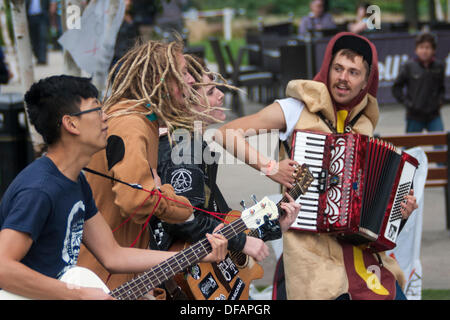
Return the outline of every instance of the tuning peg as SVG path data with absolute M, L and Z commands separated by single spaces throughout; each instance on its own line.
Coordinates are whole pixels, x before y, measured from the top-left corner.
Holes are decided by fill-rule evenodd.
M 251 198 L 254 202 L 256 205 L 258 202 L 258 201 L 255 194 L 253 194 L 252 193 Z
M 245 203 L 245 202 L 246 201 L 242 200 L 241 199 L 240 204 L 245 211 L 247 209 Z

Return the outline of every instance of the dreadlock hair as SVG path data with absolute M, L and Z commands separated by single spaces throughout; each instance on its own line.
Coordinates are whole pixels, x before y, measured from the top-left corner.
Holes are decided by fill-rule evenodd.
M 222 121 L 217 119 L 213 117 L 209 114 L 212 109 L 216 109 L 227 110 L 226 108 L 216 107 L 211 107 L 207 98 L 205 94 L 202 95 L 198 89 L 202 86 L 209 86 L 213 85 L 217 86 L 224 87 L 230 90 L 242 90 L 238 88 L 229 84 L 225 78 L 219 73 L 214 72 L 210 71 L 206 65 L 205 61 L 201 58 L 194 55 L 185 54 L 185 56 L 188 66 L 188 70 L 196 82 L 193 86 L 194 90 L 194 94 L 190 98 L 190 102 L 195 105 L 201 106 L 204 110 L 200 112 L 194 109 L 192 112 L 203 117 L 207 117 L 217 123 Z M 205 83 L 203 80 L 203 75 L 206 75 L 212 82 Z
M 196 81 L 196 82 L 201 83 L 202 81 L 202 75 L 204 74 L 208 76 L 211 80 L 215 80 L 214 74 L 209 70 L 205 62 L 205 60 L 195 55 L 192 55 L 186 54 L 185 57 L 189 64 L 190 70 L 192 75 Z
M 183 53 L 183 43 L 178 40 L 168 43 L 151 40 L 143 43 L 139 41 L 116 63 L 109 73 L 106 91 L 112 93 L 104 100 L 104 111 L 107 112 L 114 104 L 134 102 L 134 104 L 126 109 L 108 113 L 109 117 L 114 117 L 131 114 L 139 114 L 148 115 L 154 113 L 161 122 L 170 130 L 176 127 L 192 130 L 194 119 L 191 105 L 185 96 L 183 105 L 171 96 L 170 84 L 173 83 L 182 92 L 188 92 L 187 96 L 193 95 L 193 89 L 186 84 L 177 66 L 177 56 Z M 139 105 L 147 106 L 148 112 L 134 110 Z

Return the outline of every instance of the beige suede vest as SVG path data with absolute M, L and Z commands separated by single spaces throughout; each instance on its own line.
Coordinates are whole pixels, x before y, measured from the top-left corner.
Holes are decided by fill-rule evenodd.
M 348 291 L 349 286 L 341 246 L 333 235 L 300 232 L 291 230 L 283 234 L 283 244 L 284 248 L 283 255 L 285 271 L 287 295 L 288 299 L 334 299 Z M 300 129 L 323 132 L 330 132 L 329 128 L 317 114 L 319 110 L 336 128 L 336 117 L 329 93 L 324 83 L 308 80 L 295 80 L 288 83 L 286 94 L 303 102 L 305 106 L 294 129 Z M 369 94 L 349 113 L 350 120 L 362 110 L 364 112 L 353 127 L 353 131 L 361 134 L 372 135 L 379 116 L 377 100 Z M 382 262 L 394 275 L 402 288 L 405 284 L 403 273 L 395 260 L 381 252 Z

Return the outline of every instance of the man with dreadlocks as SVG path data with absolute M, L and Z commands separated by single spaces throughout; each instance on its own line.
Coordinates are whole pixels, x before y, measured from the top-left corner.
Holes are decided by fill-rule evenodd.
M 186 61 L 182 53 L 183 46 L 180 42 L 165 43 L 152 41 L 137 45 L 122 57 L 111 71 L 108 79 L 107 92 L 111 92 L 104 104 L 104 111 L 108 117 L 107 123 L 109 128 L 106 149 L 95 154 L 87 167 L 117 180 L 106 179 L 102 176 L 86 173 L 87 178 L 92 188 L 96 203 L 111 228 L 118 243 L 123 246 L 131 246 L 148 249 L 149 235 L 147 226 L 152 214 L 169 223 L 181 223 L 193 216 L 189 201 L 184 197 L 175 195 L 172 185 L 166 184 L 159 186 L 155 183 L 154 176 L 157 167 L 159 130 L 160 124 L 170 129 L 176 128 L 192 129 L 194 116 L 187 98 L 191 93 L 194 80 L 187 70 Z M 84 246 L 80 252 L 78 264 L 94 271 L 112 289 L 133 278 L 133 274 L 110 275 Z M 146 190 L 158 190 L 154 195 L 132 188 L 117 181 L 140 184 Z
M 85 78 L 62 75 L 42 79 L 32 85 L 24 97 L 31 122 L 43 137 L 47 147 L 47 153 L 20 172 L 7 189 L 0 204 L 0 299 L 16 299 L 22 297 L 38 299 L 113 299 L 100 288 L 82 287 L 88 277 L 83 277 L 86 273 L 73 268 L 77 261 L 81 242 L 86 245 L 109 271 L 114 273 L 133 272 L 143 272 L 173 256 L 174 253 L 124 247 L 117 245 L 110 228 L 95 204 L 91 189 L 82 171 L 93 155 L 107 146 L 107 119 L 97 99 L 98 91 L 89 79 Z M 218 233 L 207 236 L 213 249 L 206 261 L 221 261 L 226 256 L 227 240 Z M 91 286 L 95 286 L 95 282 L 88 281 Z
M 150 226 L 155 237 L 151 237 L 150 244 L 151 249 L 168 250 L 175 241 L 196 242 L 207 233 L 212 231 L 220 222 L 221 216 L 214 218 L 202 211 L 227 213 L 231 210 L 216 183 L 219 154 L 212 151 L 203 137 L 204 129 L 212 123 L 222 122 L 226 117 L 223 106 L 224 100 L 224 94 L 216 87 L 225 83 L 224 79 L 220 84 L 214 80 L 221 75 L 210 71 L 204 61 L 197 57 L 186 55 L 189 70 L 196 82 L 194 87 L 198 101 L 192 102 L 197 113 L 197 123 L 195 133 L 187 130 L 177 130 L 170 132 L 173 142 L 169 142 L 169 133 L 161 129 L 158 157 L 158 166 L 157 171 L 162 183 L 171 183 L 176 193 L 189 199 L 192 205 L 198 208 L 194 212 L 195 218 L 187 222 L 179 224 L 174 224 L 162 222 L 156 217 L 151 217 Z M 252 257 L 257 261 L 261 261 L 269 255 L 269 247 L 263 242 L 281 238 L 282 231 L 286 231 L 293 222 L 298 214 L 300 206 L 288 195 L 290 202 L 282 203 L 281 208 L 287 213 L 278 220 L 268 221 L 258 229 L 258 237 L 252 237 L 242 233 L 230 239 L 228 247 L 231 251 L 244 253 Z M 172 299 L 182 299 L 182 293 L 172 281 L 166 281 L 165 286 L 166 290 Z M 238 89 L 227 85 L 232 90 Z

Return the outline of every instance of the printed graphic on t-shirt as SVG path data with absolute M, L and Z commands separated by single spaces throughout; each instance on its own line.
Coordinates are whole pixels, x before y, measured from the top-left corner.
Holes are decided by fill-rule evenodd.
M 73 206 L 69 215 L 67 222 L 66 232 L 64 242 L 62 253 L 62 259 L 68 265 L 61 271 L 59 276 L 66 272 L 67 269 L 76 264 L 81 245 L 84 221 L 84 217 L 85 207 L 84 202 L 80 200 Z
M 176 193 L 181 193 L 189 191 L 192 189 L 192 175 L 191 171 L 184 169 L 177 169 L 172 172 L 172 175 L 170 183 L 173 187 Z

